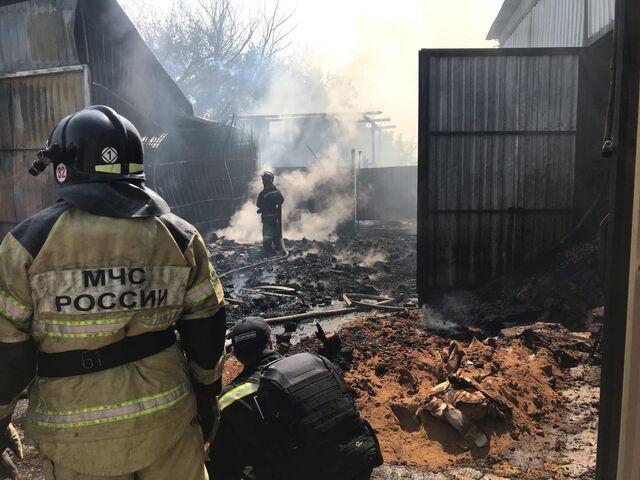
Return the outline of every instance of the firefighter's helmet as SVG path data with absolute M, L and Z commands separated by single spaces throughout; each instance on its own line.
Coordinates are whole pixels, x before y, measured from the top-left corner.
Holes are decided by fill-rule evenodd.
M 54 172 L 57 183 L 62 184 L 102 181 L 137 180 L 141 181 L 145 179 L 143 165 L 143 148 L 141 136 L 132 123 L 108 106 L 96 105 L 84 109 L 62 119 L 54 129 L 50 136 L 45 149 L 40 152 L 30 171 L 34 176 L 44 170 L 49 163 L 54 163 Z
M 270 184 L 274 182 L 274 175 L 273 173 L 269 171 L 266 171 L 262 173 L 261 177 L 263 182 L 268 183 Z

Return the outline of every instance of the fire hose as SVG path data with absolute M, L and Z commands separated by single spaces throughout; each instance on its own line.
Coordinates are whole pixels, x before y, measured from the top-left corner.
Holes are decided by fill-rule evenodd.
M 263 260 L 259 262 L 230 270 L 217 276 L 220 278 L 222 278 L 233 273 L 235 273 L 247 270 L 278 261 L 284 260 L 289 257 L 289 252 L 285 249 L 285 254 L 279 257 L 276 257 Z
M 276 325 L 288 322 L 299 322 L 306 319 L 327 317 L 354 313 L 358 311 L 363 311 L 378 310 L 390 312 L 397 312 L 407 310 L 408 307 L 392 306 L 388 303 L 393 303 L 394 299 L 384 296 L 349 293 L 344 293 L 343 299 L 347 307 L 338 309 L 310 311 L 302 313 L 265 319 L 265 321 L 271 325 Z M 363 302 L 362 300 L 374 300 L 376 303 Z
M 326 310 L 316 310 L 295 314 L 264 319 L 270 325 L 279 325 L 288 322 L 298 323 L 305 319 L 322 318 L 348 314 L 365 311 L 378 310 L 389 312 L 395 312 L 418 308 L 420 307 L 408 307 L 392 306 L 388 304 L 396 301 L 391 297 L 363 294 L 349 293 L 343 294 L 343 300 L 348 307 L 342 308 Z M 231 341 L 227 340 L 225 348 L 230 349 L 231 345 Z M 284 286 L 269 285 L 269 287 L 277 289 L 273 287 L 289 288 Z M 363 300 L 373 300 L 375 303 L 364 302 Z M 238 300 L 231 303 L 241 303 Z
M 283 260 L 289 257 L 289 251 L 285 249 L 282 243 L 283 234 L 282 227 L 282 211 L 281 206 L 278 209 L 278 224 L 280 243 L 281 246 L 284 250 L 284 255 L 277 257 L 271 258 L 252 264 L 237 268 L 223 273 L 217 277 L 222 278 L 230 274 L 258 267 L 267 264 Z

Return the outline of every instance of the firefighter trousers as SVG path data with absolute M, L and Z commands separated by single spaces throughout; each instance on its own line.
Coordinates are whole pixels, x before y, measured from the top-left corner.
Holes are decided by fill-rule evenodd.
M 198 424 L 194 421 L 191 426 L 187 428 L 178 443 L 150 465 L 139 471 L 128 474 L 115 476 L 96 476 L 79 473 L 65 466 L 58 464 L 47 458 L 43 458 L 43 467 L 45 480 L 174 480 L 178 479 L 185 480 L 205 480 L 209 479 L 204 463 L 204 455 L 202 434 Z

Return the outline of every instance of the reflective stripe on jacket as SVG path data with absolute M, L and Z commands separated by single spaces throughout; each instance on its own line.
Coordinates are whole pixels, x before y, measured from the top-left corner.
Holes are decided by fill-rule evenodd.
M 221 412 L 235 401 L 256 393 L 259 387 L 258 383 L 252 382 L 241 383 L 239 386 L 233 388 L 219 397 L 219 408 Z
M 272 440 L 264 429 L 260 411 L 255 399 L 257 395 L 262 368 L 280 357 L 275 351 L 265 351 L 260 359 L 252 365 L 247 365 L 241 374 L 223 389 L 223 393 L 219 398 L 219 405 L 221 413 L 220 424 L 215 440 L 212 445 L 210 453 L 211 461 L 208 467 L 215 480 L 237 480 L 246 467 L 252 466 L 257 479 L 274 480 L 278 478 L 273 468 L 273 458 L 268 455 L 268 449 L 264 446 Z

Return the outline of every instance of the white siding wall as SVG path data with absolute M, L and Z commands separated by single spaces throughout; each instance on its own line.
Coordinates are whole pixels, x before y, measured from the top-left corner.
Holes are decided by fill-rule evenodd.
M 530 45 L 531 25 L 532 16 L 529 14 L 522 20 L 518 26 L 514 31 L 501 45 L 501 47 L 511 48 L 528 47 L 533 46 Z
M 529 11 L 514 30 L 506 37 L 502 38 L 501 46 L 509 48 L 528 47 L 573 47 L 584 46 L 584 18 L 585 0 L 539 0 Z M 588 0 L 589 22 L 589 43 L 604 35 L 611 27 L 614 19 L 614 8 L 615 0 Z
M 589 37 L 593 39 L 599 38 L 612 28 L 613 23 L 615 16 L 615 0 L 589 0 Z

